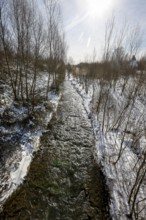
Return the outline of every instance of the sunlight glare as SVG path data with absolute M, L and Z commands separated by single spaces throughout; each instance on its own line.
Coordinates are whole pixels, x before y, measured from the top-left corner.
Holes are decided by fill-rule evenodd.
M 87 10 L 89 15 L 92 19 L 93 16 L 93 18 L 97 17 L 101 17 L 109 10 L 110 10 L 113 4 L 114 0 L 86 0 L 86 8 L 87 6 L 86 10 Z

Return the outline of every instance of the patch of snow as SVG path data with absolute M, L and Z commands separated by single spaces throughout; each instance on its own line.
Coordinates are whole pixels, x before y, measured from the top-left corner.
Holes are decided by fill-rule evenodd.
M 131 134 L 124 134 L 121 126 L 121 130 L 113 130 L 115 129 L 105 131 L 102 127 L 102 119 L 103 115 L 100 113 L 97 118 L 97 114 L 93 110 L 93 95 L 97 95 L 99 92 L 99 87 L 96 88 L 95 94 L 93 94 L 93 87 L 89 86 L 89 91 L 90 92 L 86 93 L 85 89 L 81 83 L 75 78 L 72 75 L 70 79 L 72 84 L 77 91 L 83 99 L 83 103 L 89 116 L 91 119 L 96 142 L 96 143 L 93 149 L 93 153 L 94 157 L 98 164 L 100 164 L 105 175 L 110 195 L 110 210 L 112 219 L 117 220 L 126 220 L 129 218 L 127 216 L 130 212 L 130 208 L 128 202 L 129 195 L 131 188 L 134 183 L 136 177 L 136 173 L 139 166 L 140 166 L 141 160 L 138 160 L 138 156 L 137 153 L 140 153 L 141 157 L 143 156 L 142 153 L 145 147 L 146 141 L 145 137 L 140 138 L 139 145 L 139 150 L 136 154 L 131 146 L 133 141 Z M 133 87 L 135 78 L 130 78 L 127 83 L 128 85 L 122 94 L 122 86 L 124 83 L 124 79 L 119 79 L 116 84 L 116 87 L 110 89 L 110 97 L 116 107 L 118 114 L 121 110 L 121 106 L 124 106 L 128 99 L 128 92 L 127 88 Z M 141 118 L 142 113 L 145 117 L 146 115 L 145 107 L 137 98 L 134 103 L 133 108 L 131 114 L 131 126 L 135 126 L 139 122 L 143 123 L 143 117 Z M 139 201 L 145 198 L 146 194 L 146 185 L 142 184 L 139 191 L 137 199 Z M 121 147 L 122 153 L 120 158 L 118 162 L 114 165 L 114 163 L 117 159 Z M 142 220 L 146 215 L 146 209 L 144 209 L 140 214 Z M 146 205 L 146 201 L 144 200 L 142 208 Z M 112 123 L 115 119 L 113 114 Z M 106 118 L 104 123 L 107 124 Z M 122 142 L 123 137 L 124 137 L 124 141 Z
M 18 147 L 17 148 L 12 154 L 10 158 L 7 158 L 4 166 L 0 167 L 1 180 L 0 191 L 1 192 L 0 199 L 0 208 L 2 211 L 2 206 L 6 200 L 17 188 L 24 180 L 27 174 L 32 160 L 34 156 L 34 152 L 38 151 L 42 134 L 45 130 L 47 125 L 50 121 L 54 112 L 58 109 L 57 108 L 61 95 L 61 94 L 58 95 L 54 92 L 49 92 L 48 95 L 48 103 L 52 103 L 53 107 L 51 111 L 47 110 L 46 109 L 43 105 L 35 107 L 35 111 L 38 112 L 43 112 L 45 115 L 43 119 L 43 127 L 41 126 L 36 127 L 36 128 L 31 130 L 30 126 L 35 126 L 35 122 L 34 121 L 29 119 L 27 127 L 24 131 L 20 124 L 18 127 L 17 123 L 10 127 L 1 126 L 0 128 L 1 136 L 2 134 L 1 140 L 3 140 L 6 144 L 9 140 L 10 144 L 12 141 L 12 137 L 18 134 L 20 137 L 19 143 L 17 143 Z M 22 107 L 18 106 L 18 107 L 13 106 L 9 108 L 11 108 L 15 111 L 18 121 L 22 121 L 19 119 L 24 118 L 24 115 L 28 115 L 28 111 L 27 108 Z M 39 80 L 39 84 L 47 80 L 46 75 L 43 79 Z M 3 113 L 5 109 L 5 107 L 1 107 L 1 112 Z M 42 84 L 40 87 L 44 86 Z

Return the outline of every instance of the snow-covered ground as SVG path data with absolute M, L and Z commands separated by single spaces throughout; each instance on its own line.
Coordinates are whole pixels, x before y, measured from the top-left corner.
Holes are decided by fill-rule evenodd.
M 134 89 L 138 83 L 137 82 L 138 78 L 129 78 L 127 82 L 122 78 L 117 81 L 115 85 L 114 82 L 107 83 L 103 82 L 102 87 L 104 87 L 104 91 L 101 91 L 101 83 L 99 80 L 95 81 L 88 85 L 88 92 L 83 81 L 82 82 L 77 78 L 71 76 L 70 79 L 74 87 L 81 96 L 83 100 L 83 103 L 88 114 L 91 119 L 96 141 L 96 145 L 93 149 L 94 159 L 100 164 L 105 175 L 110 195 L 110 210 L 112 219 L 119 220 L 128 219 L 127 215 L 131 212 L 134 197 L 137 193 L 135 204 L 135 210 L 138 214 L 137 219 L 145 219 L 146 213 L 146 177 L 140 186 L 140 188 L 137 184 L 133 191 L 131 191 L 139 172 L 139 180 L 144 173 L 146 168 L 146 163 L 141 171 L 138 171 L 141 165 L 144 160 L 144 156 L 146 141 L 145 132 L 142 131 L 145 127 L 146 112 L 145 107 L 145 90 L 143 86 L 137 88 L 138 90 Z M 141 135 L 134 146 L 134 138 L 138 131 Z M 101 107 L 99 109 L 97 114 L 97 109 L 100 93 L 101 92 Z M 133 193 L 129 204 L 128 201 L 131 192 Z M 133 215 L 132 219 L 136 219 L 136 215 Z M 136 100 L 132 98 L 136 96 Z M 107 105 L 105 106 L 106 101 L 107 101 Z M 107 112 L 104 112 L 105 108 Z M 121 153 L 119 158 L 119 152 Z M 136 94 L 133 92 L 137 91 Z
M 0 113 L 1 117 L 1 122 L 0 131 L 1 135 L 0 137 L 1 141 L 0 152 L 2 152 L 0 163 L 0 180 L 1 178 L 0 186 L 0 209 L 2 209 L 2 206 L 6 200 L 17 188 L 23 181 L 28 171 L 31 162 L 34 156 L 36 151 L 39 149 L 40 139 L 48 124 L 51 119 L 53 114 L 57 109 L 61 94 L 58 95 L 55 91 L 50 91 L 48 94 L 48 100 L 44 101 L 37 105 L 34 109 L 34 113 L 30 118 L 27 107 L 24 107 L 18 104 L 16 105 L 13 101 L 12 93 L 9 87 L 4 89 L 3 94 L 1 97 Z M 40 74 L 40 78 L 37 82 L 37 87 L 39 90 L 39 95 L 43 97 L 45 93 L 45 90 L 47 82 L 47 74 Z M 6 114 L 5 112 L 9 112 Z M 3 86 L 6 87 L 6 85 Z M 9 122 L 9 124 L 6 123 Z

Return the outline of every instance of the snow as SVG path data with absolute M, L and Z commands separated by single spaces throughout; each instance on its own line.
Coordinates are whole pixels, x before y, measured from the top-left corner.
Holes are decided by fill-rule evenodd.
M 130 67 L 134 68 L 137 68 L 138 66 L 138 64 L 136 60 L 134 60 L 130 61 L 130 65 L 129 63 Z
M 57 95 L 55 91 L 50 91 L 48 94 L 48 98 L 53 105 L 56 111 L 60 98 L 61 98 L 61 94 Z
M 33 149 L 37 150 L 38 148 L 40 139 L 39 136 L 35 136 L 37 137 L 33 139 L 33 144 L 27 143 L 25 145 L 21 145 L 21 158 L 20 163 L 19 161 L 16 168 L 15 167 L 16 165 L 13 163 L 9 168 L 10 172 L 9 176 L 7 180 L 7 191 L 3 191 L 1 196 L 0 198 L 0 202 L 3 204 L 6 200 L 17 188 L 23 181 L 28 171 L 28 169 L 33 158 Z M 4 187 L 5 183 L 5 182 L 3 182 L 2 184 Z
M 56 94 L 55 91 L 50 91 L 48 94 L 48 99 L 45 103 L 51 103 L 53 107 L 49 110 L 44 107 L 43 104 L 36 106 L 34 109 L 35 112 L 42 112 L 43 116 L 42 118 L 43 124 L 36 125 L 34 119 L 29 119 L 27 126 L 24 129 L 20 122 L 28 115 L 28 109 L 24 107 L 18 106 L 16 107 L 12 105 L 13 101 L 10 95 L 6 89 L 4 95 L 4 97 L 6 92 L 8 97 L 9 102 L 7 101 L 6 105 L 0 107 L 0 112 L 2 115 L 6 108 L 10 108 L 11 111 L 14 111 L 14 115 L 16 119 L 15 123 L 10 126 L 6 126 L 4 125 L 0 126 L 1 138 L 2 141 L 7 144 L 12 143 L 12 138 L 18 135 L 20 138 L 19 143 L 17 142 L 18 147 L 12 152 L 10 157 L 6 158 L 5 165 L 0 167 L 1 183 L 0 189 L 1 193 L 0 198 L 0 209 L 2 209 L 2 206 L 7 199 L 17 188 L 24 180 L 28 172 L 31 163 L 34 157 L 34 152 L 38 151 L 40 144 L 40 139 L 48 124 L 52 118 L 53 114 L 57 109 L 58 104 L 62 94 Z M 47 76 L 42 74 L 41 73 L 40 79 L 37 83 L 42 95 L 45 93 L 41 91 L 43 90 L 44 83 L 47 83 Z M 39 116 L 39 120 L 40 118 L 42 116 Z M 30 127 L 33 126 L 33 129 Z M 16 144 L 14 141 L 14 145 Z
M 124 83 L 124 79 L 122 78 L 117 81 L 115 88 L 111 87 L 109 92 L 109 96 L 112 101 L 110 104 L 116 106 L 116 114 L 111 112 L 109 124 L 105 119 L 105 125 L 107 125 L 108 129 L 102 128 L 102 120 L 103 114 L 102 110 L 98 115 L 94 110 L 94 103 L 98 98 L 100 83 L 96 82 L 95 92 L 93 92 L 93 86 L 89 85 L 89 89 L 87 94 L 83 84 L 77 79 L 71 75 L 70 81 L 71 79 L 72 84 L 76 90 L 82 98 L 84 106 L 89 116 L 90 116 L 94 132 L 96 143 L 93 149 L 93 153 L 94 157 L 98 164 L 100 164 L 103 172 L 104 172 L 109 190 L 110 196 L 110 210 L 112 219 L 117 220 L 124 220 L 128 219 L 127 214 L 131 213 L 130 212 L 130 207 L 128 203 L 129 194 L 132 186 L 135 180 L 137 171 L 140 165 L 141 161 L 143 157 L 142 153 L 145 147 L 146 141 L 145 136 L 142 135 L 139 141 L 139 145 L 138 152 L 136 152 L 131 148 L 133 141 L 132 134 L 124 133 L 124 125 L 127 120 L 126 115 L 122 125 L 117 129 L 113 129 L 112 126 L 122 109 L 126 104 L 128 100 L 128 94 L 132 89 L 134 85 L 135 79 L 131 78 L 128 80 L 127 85 L 123 93 L 122 92 L 122 87 Z M 142 125 L 144 126 L 144 118 L 146 115 L 145 109 L 145 105 L 141 102 L 139 96 L 137 96 L 132 109 L 130 116 L 130 120 L 131 126 L 131 130 L 135 131 L 137 126 Z M 146 185 L 143 183 L 140 188 L 137 198 L 137 203 L 146 197 Z M 138 219 L 143 219 L 146 215 L 146 211 L 145 207 L 140 214 Z M 122 153 L 120 158 L 118 162 L 114 164 L 118 157 L 118 153 L 120 152 L 121 145 L 122 147 Z M 146 206 L 146 200 L 141 205 L 139 202 L 139 210 Z M 141 89 L 141 94 L 143 93 L 143 89 Z M 128 110 L 127 112 L 124 114 L 128 114 Z

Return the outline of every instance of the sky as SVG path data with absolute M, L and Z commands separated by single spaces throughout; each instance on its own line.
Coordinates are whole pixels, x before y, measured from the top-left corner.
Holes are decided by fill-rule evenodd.
M 134 27 L 140 25 L 142 33 L 142 42 L 141 49 L 143 53 L 146 51 L 146 0 L 61 0 L 61 5 L 63 17 L 63 22 L 65 31 L 66 39 L 68 46 L 68 57 L 73 59 L 75 64 L 76 63 L 92 59 L 94 52 L 92 51 L 96 51 L 96 55 L 97 59 L 101 59 L 103 53 L 105 32 L 105 25 L 108 19 L 114 16 L 117 27 L 123 26 L 124 25 L 129 24 L 129 28 Z

